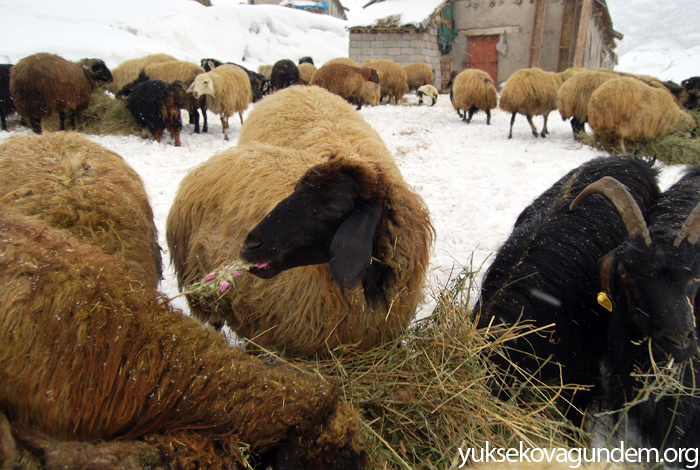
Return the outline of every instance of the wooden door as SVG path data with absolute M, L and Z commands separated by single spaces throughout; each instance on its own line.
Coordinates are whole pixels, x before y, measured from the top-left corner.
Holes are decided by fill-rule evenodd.
M 499 38 L 498 34 L 489 36 L 474 36 L 468 37 L 468 41 L 466 67 L 479 69 L 488 73 L 497 84 L 498 68 L 498 53 L 496 48 Z

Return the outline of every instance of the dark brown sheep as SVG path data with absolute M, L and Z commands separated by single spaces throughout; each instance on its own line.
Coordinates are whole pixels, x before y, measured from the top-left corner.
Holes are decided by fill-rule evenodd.
M 202 328 L 198 322 L 172 307 L 155 291 L 131 279 L 120 259 L 105 254 L 99 247 L 0 204 L 0 318 L 0 414 L 4 413 L 16 429 L 26 427 L 58 441 L 143 440 L 156 446 L 171 468 L 233 469 L 243 462 L 241 450 L 245 445 L 276 469 L 363 469 L 365 459 L 359 435 L 359 417 L 341 398 L 339 385 L 280 364 L 269 364 L 230 346 L 222 335 Z
M 370 82 L 379 84 L 380 80 L 376 70 L 369 67 L 354 67 L 342 64 L 331 64 L 329 65 L 324 65 L 313 74 L 310 84 L 324 88 L 331 92 L 336 94 L 349 101 L 353 96 L 357 101 L 357 109 L 360 110 L 363 103 L 363 98 L 362 93 L 366 82 Z
M 72 127 L 75 130 L 75 116 L 87 108 L 90 102 L 92 93 L 98 82 L 112 82 L 112 74 L 101 59 L 83 59 L 77 63 L 71 62 L 57 55 L 48 53 L 39 53 L 21 59 L 11 70 L 10 79 L 10 91 L 13 97 L 16 109 L 22 118 L 30 123 L 35 133 L 42 134 L 41 120 L 49 118 L 58 111 L 60 118 L 60 129 L 65 130 L 66 111 L 71 112 L 70 118 Z
M 150 287 L 155 287 L 161 279 L 161 254 L 152 212 L 144 186 L 138 174 L 118 155 L 74 133 L 52 133 L 44 136 L 12 136 L 0 144 L 0 203 L 14 206 L 22 213 L 40 218 L 49 225 L 66 229 L 78 236 L 88 239 L 107 253 L 124 259 L 132 277 Z

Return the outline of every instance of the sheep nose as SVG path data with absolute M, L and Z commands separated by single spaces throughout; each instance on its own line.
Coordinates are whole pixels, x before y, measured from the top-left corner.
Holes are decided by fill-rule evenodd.
M 249 253 L 261 247 L 263 242 L 259 239 L 252 239 L 251 237 L 247 237 L 242 246 L 240 252 L 243 256 L 244 253 Z

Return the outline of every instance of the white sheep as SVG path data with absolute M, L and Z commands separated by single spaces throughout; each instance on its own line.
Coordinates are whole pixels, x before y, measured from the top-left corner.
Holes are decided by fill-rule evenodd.
M 207 108 L 213 112 L 220 115 L 224 136 L 224 140 L 228 141 L 228 119 L 233 113 L 238 112 L 243 125 L 243 113 L 252 101 L 252 94 L 250 81 L 246 72 L 239 66 L 228 64 L 224 64 L 206 73 L 197 76 L 191 86 L 187 89 L 187 93 L 192 93 L 196 100 L 201 95 L 206 95 Z
M 431 100 L 431 106 L 437 102 L 438 98 L 438 90 L 432 85 L 428 84 L 422 86 L 418 88 L 417 93 L 419 100 L 418 104 L 422 106 L 424 96 L 428 96 Z

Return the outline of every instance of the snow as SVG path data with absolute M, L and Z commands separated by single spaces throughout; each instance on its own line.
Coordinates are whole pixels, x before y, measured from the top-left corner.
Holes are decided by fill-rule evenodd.
M 603 154 L 573 141 L 570 125 L 553 113 L 550 117 L 548 138 L 534 138 L 523 116 L 516 119 L 513 140 L 507 140 L 509 115 L 494 109 L 491 126 L 486 126 L 484 114 L 476 114 L 471 124 L 462 123 L 443 94 L 435 106 L 415 106 L 417 99 L 411 94 L 403 106 L 363 107 L 360 113 L 380 134 L 395 157 L 407 182 L 423 197 L 429 208 L 437 234 L 429 269 L 430 286 L 435 290 L 464 265 L 484 270 L 503 241 L 510 234 L 515 219 L 522 209 L 563 175 L 583 162 Z M 329 17 L 277 6 L 265 5 L 241 5 L 235 0 L 216 0 L 207 8 L 192 0 L 122 0 L 115 2 L 88 0 L 22 0 L 0 0 L 0 62 L 13 63 L 34 52 L 55 52 L 72 61 L 84 57 L 101 57 L 111 68 L 128 59 L 162 51 L 195 63 L 206 57 L 242 63 L 251 68 L 283 58 L 295 59 L 311 55 L 317 64 L 338 56 L 347 56 L 348 45 L 347 22 Z M 152 204 L 167 271 L 160 288 L 168 297 L 179 293 L 169 262 L 164 225 L 179 182 L 190 169 L 222 150 L 236 144 L 241 123 L 236 116 L 230 119 L 230 142 L 224 142 L 219 118 L 209 112 L 209 134 L 196 135 L 190 125 L 183 126 L 182 147 L 174 147 L 169 136 L 160 144 L 135 137 L 87 136 L 94 141 L 120 154 L 142 177 Z M 668 52 L 673 44 L 660 51 L 633 49 L 637 72 L 651 73 L 661 68 L 672 71 L 677 59 Z M 689 63 L 699 63 L 698 43 L 677 51 Z M 667 186 L 679 176 L 680 167 L 670 167 L 662 172 L 662 186 Z M 29 134 L 27 129 L 15 127 L 9 133 L 0 131 L 0 142 L 13 134 Z M 363 14 L 349 0 L 342 3 L 350 8 L 350 18 Z M 670 77 L 679 80 L 699 73 L 688 70 Z M 432 309 L 430 300 L 420 312 L 426 316 Z M 422 6 L 432 5 L 433 0 L 415 1 Z M 667 40 L 678 43 L 669 29 Z M 173 301 L 186 311 L 184 300 Z M 536 125 L 541 126 L 541 118 L 535 118 Z
M 405 26 L 409 25 L 418 26 L 424 26 L 438 7 L 443 4 L 445 0 L 385 0 L 365 7 L 354 19 L 349 20 L 348 27 L 364 27 L 377 25 L 378 20 L 385 24 L 388 18 L 393 18 L 390 22 L 392 26 Z

